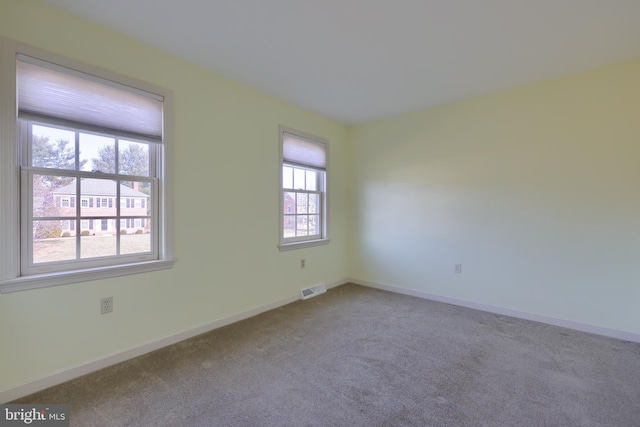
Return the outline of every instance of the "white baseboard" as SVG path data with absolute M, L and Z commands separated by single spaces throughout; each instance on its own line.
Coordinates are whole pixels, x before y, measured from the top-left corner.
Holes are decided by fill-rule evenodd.
M 355 279 L 349 279 L 350 284 L 351 283 L 387 291 L 426 299 L 493 313 L 562 327 L 623 340 L 640 343 L 640 334 L 617 330 L 583 323 L 515 310 L 466 300 L 462 299 L 434 294 L 422 291 L 388 285 Z
M 87 374 L 174 344 L 184 340 L 216 329 L 257 315 L 299 300 L 301 295 L 297 293 L 292 296 L 242 312 L 232 316 L 182 331 L 167 337 L 151 341 L 135 347 L 119 352 L 110 354 L 94 360 L 86 362 L 71 368 L 60 370 L 52 374 L 4 391 L 0 391 L 0 403 L 6 403 L 14 400 Z M 326 284 L 327 290 L 349 282 L 347 279 Z

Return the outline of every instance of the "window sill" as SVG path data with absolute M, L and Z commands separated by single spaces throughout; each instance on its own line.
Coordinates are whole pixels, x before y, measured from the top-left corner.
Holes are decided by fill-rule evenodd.
M 306 241 L 280 244 L 278 247 L 281 252 L 286 251 L 305 248 L 317 246 L 326 245 L 330 243 L 330 239 L 319 239 L 317 240 Z
M 171 269 L 176 260 L 158 260 L 122 265 L 86 269 L 64 272 L 43 274 L 27 276 L 23 276 L 13 279 L 0 281 L 0 293 L 8 293 L 48 287 L 81 282 L 121 276 L 168 269 Z

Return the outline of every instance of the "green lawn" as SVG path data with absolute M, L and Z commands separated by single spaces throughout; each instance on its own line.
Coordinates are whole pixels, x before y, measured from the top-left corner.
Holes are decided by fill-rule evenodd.
M 34 241 L 34 262 L 36 263 L 67 260 L 76 259 L 76 241 L 75 237 L 69 237 L 67 238 L 58 238 L 46 239 Z M 80 255 L 82 259 L 104 256 L 116 255 L 116 236 L 108 236 L 85 236 L 81 237 Z M 150 234 L 129 234 L 127 235 L 121 235 L 121 254 L 145 253 L 151 251 L 151 238 Z

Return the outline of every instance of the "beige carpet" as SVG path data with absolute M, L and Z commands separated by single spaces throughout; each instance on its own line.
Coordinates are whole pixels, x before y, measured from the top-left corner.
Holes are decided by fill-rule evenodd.
M 616 340 L 560 328 L 346 284 L 317 297 L 289 305 L 83 377 L 17 401 L 21 403 L 70 403 L 72 426 L 619 426 L 640 426 L 640 344 Z

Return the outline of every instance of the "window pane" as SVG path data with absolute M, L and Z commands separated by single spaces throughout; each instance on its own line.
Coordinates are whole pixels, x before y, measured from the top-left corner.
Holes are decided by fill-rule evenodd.
M 295 207 L 296 205 L 296 193 L 292 192 L 285 192 L 284 195 L 284 201 L 283 212 L 286 214 L 295 213 L 296 209 Z
M 116 216 L 116 207 L 109 208 L 108 205 L 108 198 L 116 196 L 116 182 L 112 180 L 88 178 L 83 178 L 81 181 L 81 196 L 80 200 L 81 212 L 81 216 L 85 217 L 90 216 Z M 107 199 L 107 203 L 103 206 L 103 199 Z
M 295 237 L 296 233 L 296 219 L 295 215 L 285 215 L 283 221 L 284 221 L 283 226 L 283 236 L 284 238 Z
M 296 236 L 307 236 L 308 234 L 307 221 L 307 216 L 305 215 L 300 215 L 298 216 L 297 217 L 297 221 Z
M 315 191 L 317 190 L 317 177 L 318 173 L 315 171 L 306 170 L 306 190 Z
M 62 238 L 62 221 L 33 221 L 33 228 L 32 232 L 33 242 L 33 262 L 38 263 L 58 261 L 76 259 L 76 252 L 75 239 L 69 238 Z
M 305 170 L 296 168 L 294 168 L 294 184 L 293 188 L 298 189 L 305 189 Z
M 283 166 L 283 188 L 288 189 L 293 188 L 293 170 L 292 168 L 287 166 Z
M 119 173 L 127 175 L 149 176 L 149 149 L 148 144 L 133 142 L 134 141 L 119 140 L 118 146 L 119 148 Z
M 308 220 L 309 235 L 316 235 L 320 234 L 320 229 L 319 216 L 317 215 L 309 215 Z
M 150 231 L 151 225 L 151 218 L 146 218 L 142 219 L 138 218 L 129 220 L 129 229 L 121 229 L 120 242 L 120 254 L 146 253 L 151 252 L 151 235 Z M 124 234 L 122 230 L 126 230 L 127 234 Z
M 75 132 L 66 130 L 38 125 L 32 125 L 31 165 L 37 167 L 53 168 L 58 169 L 71 170 L 75 170 Z
M 87 133 L 80 133 L 79 137 L 80 145 L 80 170 L 87 171 L 93 171 L 105 173 L 115 173 L 115 139 L 110 137 L 101 136 Z
M 151 183 L 147 182 L 131 181 L 121 181 L 120 192 L 121 202 L 121 215 L 126 216 L 150 216 L 152 203 L 151 198 Z
M 81 258 L 90 258 L 116 255 L 116 249 L 117 245 L 116 236 L 116 219 L 90 219 L 88 220 L 81 220 L 81 244 L 80 249 Z
M 33 217 L 44 217 L 75 216 L 75 209 L 72 205 L 75 198 L 75 180 L 71 178 L 51 175 L 44 175 L 34 174 L 32 182 L 32 199 Z
M 308 205 L 308 194 L 304 193 L 296 193 L 296 197 L 297 213 L 299 214 L 303 213 L 307 213 Z
M 308 196 L 309 202 L 308 209 L 308 213 L 319 213 L 319 195 L 317 194 L 309 194 Z

